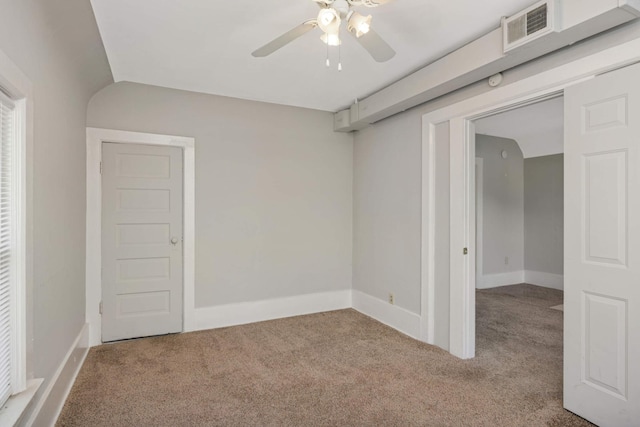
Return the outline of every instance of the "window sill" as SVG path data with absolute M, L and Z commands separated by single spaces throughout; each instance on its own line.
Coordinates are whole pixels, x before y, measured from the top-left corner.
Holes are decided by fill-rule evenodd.
M 0 410 L 0 425 L 5 426 L 15 426 L 21 419 L 36 393 L 44 380 L 42 379 L 33 379 L 27 381 L 27 389 L 21 393 L 11 396 L 5 405 Z

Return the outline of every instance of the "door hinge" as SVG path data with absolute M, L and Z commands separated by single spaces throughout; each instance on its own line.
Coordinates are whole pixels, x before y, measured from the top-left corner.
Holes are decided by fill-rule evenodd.
M 467 255 L 468 253 L 468 248 L 464 247 L 466 248 L 463 248 L 463 255 Z
M 102 316 L 103 312 L 103 303 L 102 300 L 99 304 L 99 314 L 101 314 Z
M 99 171 L 101 175 L 103 171 L 103 169 L 102 162 L 100 162 L 99 167 Z

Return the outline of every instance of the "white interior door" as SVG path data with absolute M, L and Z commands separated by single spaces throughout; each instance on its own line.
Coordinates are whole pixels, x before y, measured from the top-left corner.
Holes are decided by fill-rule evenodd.
M 564 403 L 567 409 L 601 426 L 640 426 L 640 160 L 638 147 L 640 139 L 640 65 L 634 65 L 595 78 L 567 89 L 565 95 L 565 256 Z
M 182 331 L 183 267 L 182 244 L 183 187 L 182 152 L 181 148 L 129 144 L 103 143 L 102 150 L 102 342 L 138 337 L 173 333 Z

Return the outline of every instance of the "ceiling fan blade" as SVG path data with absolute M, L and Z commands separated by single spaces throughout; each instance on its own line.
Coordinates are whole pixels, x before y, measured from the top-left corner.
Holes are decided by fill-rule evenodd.
M 356 6 L 377 7 L 385 4 L 388 3 L 394 0 L 347 0 L 350 4 Z M 314 0 L 317 1 L 319 0 Z
M 351 33 L 365 50 L 367 50 L 376 62 L 385 62 L 394 57 L 396 53 L 392 47 L 385 41 L 371 28 L 368 32 L 360 37 L 356 37 L 353 33 Z
M 309 20 L 280 36 L 253 52 L 251 56 L 258 57 L 265 57 L 269 55 L 291 42 L 317 27 L 317 20 Z

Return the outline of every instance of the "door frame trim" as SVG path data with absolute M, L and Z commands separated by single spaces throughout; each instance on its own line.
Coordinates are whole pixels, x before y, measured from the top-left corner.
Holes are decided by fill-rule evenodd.
M 436 125 L 450 121 L 450 142 L 453 156 L 451 162 L 462 161 L 468 154 L 467 130 L 471 121 L 488 114 L 511 108 L 561 93 L 567 87 L 596 76 L 640 61 L 640 37 L 567 63 L 513 83 L 498 87 L 490 91 L 423 115 L 422 120 L 422 214 L 421 295 L 421 330 L 420 339 L 434 345 L 435 333 L 435 278 L 433 270 L 436 247 L 435 242 L 435 184 L 434 179 L 435 161 L 434 154 Z M 450 280 L 450 334 L 449 353 L 464 359 L 475 357 L 475 307 L 470 304 L 475 295 L 470 284 L 475 285 L 475 273 L 470 274 L 470 264 L 461 261 L 464 270 L 457 273 L 458 281 Z M 450 217 L 452 230 L 462 227 L 469 228 L 469 200 L 468 181 L 462 177 L 456 177 L 456 183 L 451 182 L 451 188 L 464 196 L 463 216 Z M 471 251 L 476 251 L 470 244 L 474 242 L 476 236 L 471 236 L 467 233 L 458 233 L 456 242 L 451 242 L 452 250 L 462 258 L 462 247 L 469 247 Z M 469 252 L 469 256 L 474 256 L 474 252 Z
M 101 263 L 102 180 L 100 170 L 102 155 L 102 144 L 106 142 L 127 144 L 169 146 L 183 148 L 183 227 L 184 231 L 183 254 L 183 332 L 196 330 L 195 307 L 195 138 L 87 127 L 86 131 L 87 155 L 87 198 L 86 221 L 86 320 L 89 325 L 89 346 L 101 345 L 101 316 L 99 312 L 99 305 L 102 298 Z
M 484 158 L 475 156 L 475 163 L 476 171 L 475 175 L 476 179 L 475 186 L 475 202 L 476 207 L 475 214 L 476 225 L 475 229 L 476 241 L 475 247 L 476 253 L 476 287 L 477 289 L 477 284 L 484 275 L 483 270 L 483 233 L 484 217 L 483 219 L 484 195 L 483 185 L 484 183 Z

